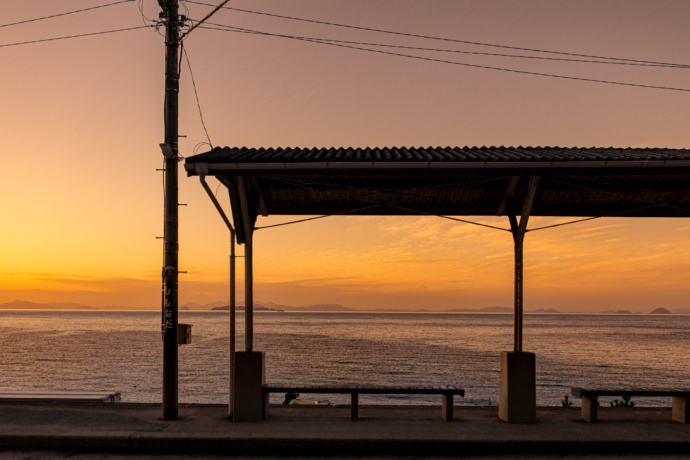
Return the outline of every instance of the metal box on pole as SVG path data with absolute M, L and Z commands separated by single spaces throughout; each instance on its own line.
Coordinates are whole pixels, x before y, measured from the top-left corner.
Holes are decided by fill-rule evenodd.
M 192 344 L 192 324 L 177 324 L 177 345 Z

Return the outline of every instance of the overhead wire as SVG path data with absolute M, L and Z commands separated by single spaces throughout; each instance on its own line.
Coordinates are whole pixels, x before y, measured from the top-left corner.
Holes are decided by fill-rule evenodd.
M 344 211 L 337 213 L 329 214 L 302 219 L 276 224 L 259 227 L 256 227 L 255 230 L 265 229 L 277 227 L 299 223 L 330 217 L 349 214 L 363 211 L 379 207 L 379 205 L 373 205 L 375 206 L 370 206 L 353 210 Z
M 147 16 L 146 15 L 144 11 L 144 0 L 138 0 L 138 7 L 143 23 L 147 25 L 152 24 L 158 23 L 158 19 L 152 19 Z
M 563 55 L 568 56 L 623 61 L 651 64 L 659 64 L 671 66 L 685 66 L 682 64 L 678 64 L 614 57 L 607 57 L 595 55 L 582 54 L 549 50 L 494 44 L 447 38 L 393 31 L 382 29 L 359 26 L 288 16 L 250 10 L 232 7 L 224 7 L 224 9 L 247 13 L 297 21 L 364 31 L 374 32 L 414 38 L 418 38 L 479 46 L 491 47 L 541 53 Z M 207 6 L 214 6 L 200 1 L 187 0 L 189 3 Z
M 196 84 L 195 81 L 190 61 L 185 46 L 181 45 L 182 53 L 185 57 L 190 74 L 191 79 L 200 118 L 201 124 L 205 133 L 210 147 L 213 148 L 213 145 L 210 138 L 204 119 L 201 106 Z
M 585 63 L 650 67 L 674 68 L 689 69 L 690 65 L 682 64 L 660 63 L 650 63 L 604 60 L 592 60 L 536 56 L 507 54 L 460 50 L 437 48 L 431 48 L 393 44 L 376 43 L 334 39 L 318 37 L 311 37 L 272 33 L 221 24 L 207 22 L 208 25 L 219 27 L 223 30 L 234 31 L 241 33 L 263 35 L 300 40 L 337 43 L 343 44 L 369 46 L 412 50 L 462 54 L 483 56 L 502 57 L 539 60 L 564 62 Z M 206 26 L 206 29 L 213 30 L 213 28 Z
M 186 32 L 182 33 L 178 40 L 181 46 L 182 54 L 185 58 L 187 63 L 191 78 L 201 124 L 205 133 L 209 144 L 213 149 L 213 146 L 204 119 L 197 88 L 190 61 L 186 49 L 183 44 L 184 39 L 194 30 L 217 12 L 221 8 L 227 4 L 230 0 L 224 0 L 219 5 L 201 20 L 195 23 L 189 17 L 189 10 L 183 1 L 181 4 L 186 13 L 185 19 L 189 19 L 192 24 Z M 179 78 L 181 71 L 177 73 Z
M 190 14 L 190 11 L 184 0 L 179 0 L 179 6 L 183 9 L 185 17 L 188 18 L 189 18 Z
M 409 208 L 397 205 L 388 205 L 390 207 L 403 210 L 417 214 L 438 217 L 459 222 L 473 225 L 485 227 L 497 230 L 506 231 L 510 232 L 511 230 L 487 224 L 485 224 L 467 220 L 449 216 L 442 214 L 428 212 Z
M 195 24 L 187 31 L 180 36 L 180 41 L 184 40 L 192 31 L 202 24 L 219 10 L 225 6 L 230 0 L 223 0 L 223 2 L 216 6 L 214 10 L 207 14 L 203 19 L 199 21 Z
M 205 29 L 233 32 L 248 33 L 279 37 L 338 47 L 381 54 L 439 63 L 491 70 L 520 74 L 545 77 L 606 84 L 653 89 L 686 92 L 690 92 L 690 89 L 623 82 L 582 77 L 578 77 L 521 70 L 467 63 L 414 55 L 393 52 L 331 42 L 318 39 L 304 38 L 289 36 L 258 31 L 248 32 L 240 30 L 236 30 L 231 26 L 224 26 L 228 28 L 217 28 L 205 26 Z
M 604 218 L 622 216 L 643 210 L 650 209 L 655 207 L 666 206 L 663 202 L 659 204 L 653 204 L 633 209 L 626 210 L 618 212 L 601 215 L 579 219 L 572 221 L 561 223 L 548 225 L 525 230 L 528 232 L 531 232 L 539 230 L 549 229 L 562 226 L 574 224 L 597 219 Z
M 112 33 L 128 31 L 140 29 L 156 27 L 153 25 L 144 25 L 142 26 L 138 26 L 127 28 L 118 29 L 96 32 L 74 35 L 42 39 L 20 42 L 5 44 L 0 44 L 0 48 L 5 47 L 24 45 L 31 44 L 54 41 L 69 39 L 92 36 L 107 34 Z
M 200 142 L 196 144 L 193 150 L 193 155 L 196 155 L 201 147 L 205 145 L 207 145 L 211 146 L 212 149 L 214 147 L 208 142 Z
M 106 4 L 65 12 L 42 17 L 26 20 L 14 22 L 15 23 L 0 24 L 0 28 L 23 24 L 44 20 L 51 19 L 64 16 L 98 9 L 112 6 L 124 3 L 130 3 L 136 0 L 118 0 L 120 1 L 113 2 Z

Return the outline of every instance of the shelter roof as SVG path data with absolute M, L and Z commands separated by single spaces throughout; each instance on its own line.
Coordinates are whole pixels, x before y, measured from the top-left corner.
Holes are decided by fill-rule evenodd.
M 690 217 L 690 150 L 656 148 L 469 147 L 407 148 L 232 148 L 224 147 L 187 158 L 185 167 L 188 175 L 215 176 L 229 188 L 234 220 L 254 223 L 257 214 L 268 215 L 448 215 L 455 216 L 520 214 L 531 178 L 539 178 L 529 215 L 538 216 L 581 216 Z M 239 214 L 240 202 L 247 203 L 245 219 Z
M 191 157 L 187 160 L 187 164 L 199 162 L 248 164 L 324 162 L 412 162 L 416 163 L 431 162 L 462 162 L 466 163 L 483 162 L 495 163 L 516 161 L 520 162 L 615 161 L 671 161 L 683 160 L 690 161 L 690 151 L 683 149 L 651 148 L 610 148 L 512 147 L 435 147 L 419 148 L 409 147 L 359 148 L 245 148 L 215 148 L 209 152 Z

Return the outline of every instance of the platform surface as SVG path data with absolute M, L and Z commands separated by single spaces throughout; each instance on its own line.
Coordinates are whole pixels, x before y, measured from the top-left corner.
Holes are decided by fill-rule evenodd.
M 546 455 L 581 454 L 690 455 L 690 426 L 671 421 L 671 408 L 601 408 L 601 423 L 590 424 L 580 421 L 580 408 L 538 408 L 537 423 L 513 424 L 498 420 L 498 407 L 455 406 L 455 421 L 442 422 L 438 406 L 360 406 L 360 421 L 350 421 L 350 406 L 272 406 L 269 420 L 261 422 L 234 422 L 227 418 L 227 407 L 216 405 L 179 405 L 180 420 L 167 421 L 161 420 L 160 404 L 80 404 L 0 403 L 0 451 L 11 449 L 46 449 L 78 452 L 98 451 L 138 453 L 147 452 L 168 453 L 258 455 L 270 454 L 299 455 L 305 454 L 352 455 Z

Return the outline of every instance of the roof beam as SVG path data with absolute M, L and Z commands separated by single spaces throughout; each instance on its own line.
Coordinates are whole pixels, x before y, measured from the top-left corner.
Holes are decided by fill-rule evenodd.
M 512 200 L 515 188 L 520 178 L 519 176 L 514 176 L 511 180 L 506 191 L 502 200 L 496 212 L 496 216 L 502 216 L 506 208 L 508 200 Z

